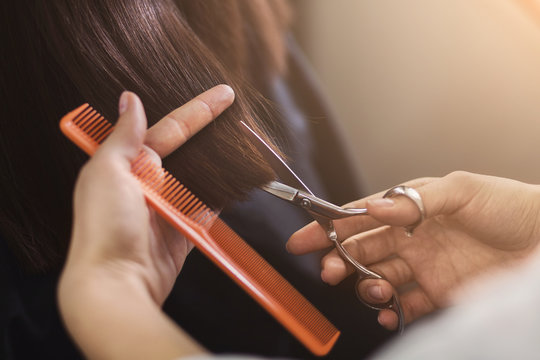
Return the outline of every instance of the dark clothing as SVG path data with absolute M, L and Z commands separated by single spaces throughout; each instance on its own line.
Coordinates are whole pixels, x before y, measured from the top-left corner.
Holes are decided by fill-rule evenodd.
M 377 325 L 375 312 L 366 309 L 355 299 L 352 279 L 335 288 L 324 285 L 319 278 L 319 255 L 296 257 L 286 253 L 284 244 L 292 233 L 310 221 L 305 213 L 257 189 L 248 200 L 223 211 L 221 217 L 324 313 L 342 332 L 341 338 L 328 358 L 358 358 L 369 353 L 389 335 Z M 199 342 L 214 352 L 229 352 L 304 358 L 312 358 L 311 354 L 234 283 L 195 249 L 189 256 L 169 298 L 163 309 Z M 338 204 L 358 198 L 361 194 L 339 131 L 315 85 L 295 44 L 290 41 L 291 56 L 290 75 L 288 79 L 276 79 L 268 88 L 265 95 L 277 104 L 281 113 L 284 151 L 292 161 L 292 167 L 316 194 Z M 3 241 L 0 247 L 1 339 L 0 358 L 77 358 L 81 356 L 68 337 L 60 320 L 56 304 L 56 286 L 58 274 L 26 275 L 19 270 Z
M 81 357 L 65 330 L 61 322 L 56 302 L 56 289 L 58 274 L 30 275 L 22 272 L 13 257 L 4 240 L 0 239 L 0 359 L 76 359 Z

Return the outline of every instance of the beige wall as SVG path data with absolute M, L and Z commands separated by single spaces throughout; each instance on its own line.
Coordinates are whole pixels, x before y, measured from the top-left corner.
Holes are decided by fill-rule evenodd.
M 439 176 L 458 169 L 514 178 L 540 184 L 540 25 L 536 0 L 295 0 L 298 37 L 346 129 L 362 172 L 362 177 L 368 191 L 375 192 L 411 178 L 423 176 Z

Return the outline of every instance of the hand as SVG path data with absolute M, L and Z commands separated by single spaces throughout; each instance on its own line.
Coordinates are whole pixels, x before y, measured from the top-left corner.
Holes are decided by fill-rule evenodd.
M 346 249 L 361 263 L 384 276 L 398 290 L 406 324 L 434 310 L 448 305 L 452 295 L 459 286 L 479 274 L 488 272 L 495 267 L 509 266 L 529 255 L 538 245 L 540 238 L 540 187 L 507 179 L 457 172 L 442 178 L 428 178 L 415 180 L 405 184 L 416 189 L 422 197 L 427 217 L 409 238 L 402 227 L 414 223 L 420 216 L 418 209 L 410 200 L 404 197 L 381 199 L 382 193 L 351 203 L 346 207 L 367 207 L 370 216 L 344 219 L 335 222 L 338 234 Z M 298 255 L 322 249 L 330 245 L 324 232 L 316 223 L 312 223 L 292 235 L 287 245 L 288 251 Z M 340 258 L 335 249 L 322 259 L 322 279 L 330 284 L 337 284 L 354 270 Z M 383 303 L 391 298 L 392 286 L 384 280 L 367 280 L 360 283 L 359 293 L 370 302 Z M 389 329 L 397 328 L 397 316 L 392 310 L 382 310 L 379 314 L 379 323 Z
M 121 331 L 128 340 L 129 324 L 144 318 L 142 312 L 146 311 L 149 319 L 145 326 L 149 328 L 156 316 L 150 316 L 153 310 L 163 303 L 170 291 L 192 245 L 148 207 L 138 181 L 130 174 L 131 163 L 143 147 L 157 162 L 182 144 L 226 109 L 235 100 L 231 87 L 220 85 L 209 90 L 172 112 L 147 131 L 144 110 L 141 102 L 135 94 L 126 92 L 122 95 L 119 106 L 120 117 L 114 130 L 81 171 L 75 188 L 74 201 L 74 224 L 68 257 L 59 285 L 59 302 L 61 312 L 68 328 L 87 356 L 102 358 L 108 348 L 101 342 L 95 345 L 94 340 L 108 332 L 107 324 L 99 324 L 99 315 L 103 313 L 103 319 L 111 319 L 125 310 L 125 320 L 116 321 L 109 331 L 113 334 L 112 327 L 126 325 Z M 96 334 L 93 325 L 101 328 L 101 334 Z M 122 341 L 115 338 L 111 336 L 111 341 Z M 128 313 L 129 306 L 135 309 Z

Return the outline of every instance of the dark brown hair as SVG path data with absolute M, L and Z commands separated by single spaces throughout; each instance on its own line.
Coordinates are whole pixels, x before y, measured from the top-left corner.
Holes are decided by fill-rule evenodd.
M 0 232 L 18 256 L 33 270 L 46 270 L 61 264 L 67 247 L 71 220 L 71 195 L 76 175 L 85 157 L 59 134 L 57 123 L 61 115 L 83 102 L 88 102 L 110 120 L 116 120 L 116 105 L 119 94 L 126 89 L 136 92 L 144 103 L 150 125 L 172 110 L 214 85 L 227 82 L 236 92 L 236 102 L 215 121 L 164 161 L 164 165 L 209 206 L 219 208 L 245 196 L 249 190 L 271 179 L 274 175 L 257 152 L 250 147 L 239 129 L 239 119 L 262 131 L 270 113 L 260 94 L 255 90 L 285 68 L 284 32 L 287 25 L 287 7 L 283 1 L 236 0 L 175 1 L 169 0 L 58 0 L 48 1 L 10 2 L 2 5 L 2 32 L 9 37 L 1 77 L 1 92 L 6 105 L 2 110 L 0 133 L 1 203 Z

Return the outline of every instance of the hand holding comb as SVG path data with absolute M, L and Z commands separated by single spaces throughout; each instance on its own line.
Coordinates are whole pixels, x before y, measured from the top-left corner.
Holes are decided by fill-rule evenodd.
M 314 354 L 323 355 L 329 352 L 339 335 L 339 331 L 273 268 L 205 205 L 168 172 L 151 161 L 148 155 L 142 152 L 132 164 L 132 173 L 139 181 L 149 204 L 166 220 L 189 239 L 208 257 L 236 282 Z M 61 121 L 61 128 L 64 134 L 91 156 L 112 130 L 112 125 L 90 106 L 85 104 L 66 115 Z

